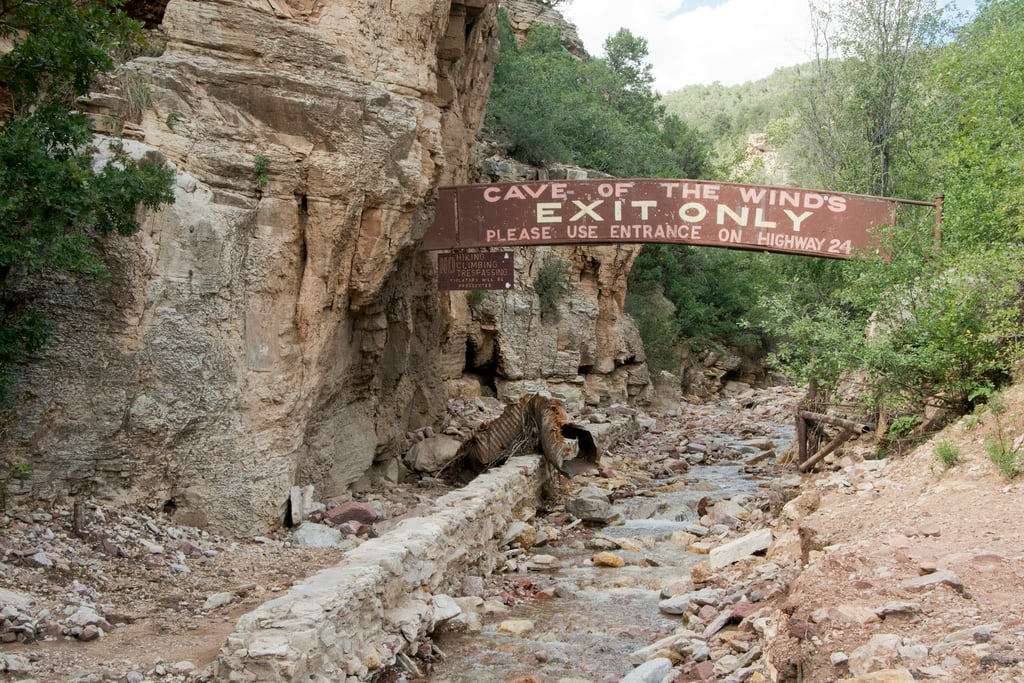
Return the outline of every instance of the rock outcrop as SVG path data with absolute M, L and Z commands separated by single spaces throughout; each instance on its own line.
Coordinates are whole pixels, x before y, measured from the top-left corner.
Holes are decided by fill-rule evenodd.
M 282 520 L 291 485 L 313 483 L 320 497 L 342 494 L 376 464 L 391 469 L 407 431 L 433 423 L 445 406 L 438 344 L 447 324 L 434 287 L 434 261 L 416 246 L 432 215 L 428 200 L 437 184 L 464 181 L 496 58 L 495 6 L 487 0 L 418 0 L 353 4 L 331 0 L 210 1 L 169 0 L 160 25 L 168 45 L 161 56 L 134 59 L 119 82 L 143 86 L 97 100 L 94 110 L 105 126 L 131 118 L 135 152 L 162 155 L 177 168 L 176 203 L 144 220 L 140 234 L 104 245 L 111 276 L 100 284 L 57 281 L 24 284 L 43 292 L 54 322 L 54 338 L 42 358 L 24 368 L 16 382 L 17 416 L 7 421 L 3 445 L 11 456 L 32 466 L 31 490 L 45 499 L 69 493 L 140 500 L 175 511 L 179 522 L 237 534 L 257 532 Z
M 561 13 L 554 9 L 548 4 L 535 0 L 500 0 L 499 5 L 506 10 L 513 30 L 519 43 L 525 40 L 528 31 L 535 23 L 550 24 L 559 27 L 562 45 L 570 52 L 580 58 L 586 58 L 587 54 L 582 42 L 574 25 L 566 20 Z
M 20 499 L 52 501 L 71 495 L 142 502 L 174 513 L 178 522 L 236 535 L 256 533 L 285 521 L 291 488 L 312 486 L 321 501 L 402 474 L 406 434 L 438 423 L 449 396 L 493 391 L 506 400 L 543 389 L 576 405 L 618 402 L 643 396 L 649 381 L 640 338 L 623 312 L 626 280 L 638 246 L 519 250 L 516 290 L 471 303 L 464 292 L 437 295 L 435 256 L 417 247 L 433 217 L 432 192 L 439 185 L 512 177 L 518 168 L 495 170 L 475 143 L 498 50 L 494 0 L 375 0 L 356 6 L 336 0 L 140 0 L 130 5 L 137 16 L 159 26 L 163 54 L 133 59 L 82 107 L 94 117 L 101 151 L 123 134 L 125 152 L 166 161 L 176 168 L 175 204 L 143 218 L 140 233 L 101 245 L 112 276 L 99 283 L 51 279 L 21 284 L 43 300 L 54 322 L 54 341 L 15 380 L 16 407 L 8 416 L 0 441 L 13 461 L 30 464 L 32 475 L 16 490 Z M 540 268 L 554 257 L 568 264 L 569 288 L 543 316 L 535 284 Z M 559 170 L 568 177 L 586 177 L 577 169 Z

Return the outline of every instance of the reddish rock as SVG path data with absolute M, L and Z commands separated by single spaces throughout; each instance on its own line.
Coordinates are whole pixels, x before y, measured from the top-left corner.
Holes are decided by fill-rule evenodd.
M 797 619 L 792 619 L 789 624 L 789 635 L 794 638 L 801 640 L 805 640 L 816 635 L 820 635 L 820 628 L 818 625 L 805 621 Z
M 704 681 L 712 680 L 715 676 L 714 671 L 714 664 L 710 661 L 705 661 L 695 665 L 692 672 L 699 680 Z
M 539 591 L 535 594 L 535 598 L 539 600 L 550 600 L 556 598 L 556 587 L 552 586 L 551 587 L 545 588 Z
M 349 501 L 340 504 L 329 510 L 326 514 L 326 519 L 335 524 L 353 521 L 363 524 L 371 524 L 377 520 L 378 516 L 373 507 L 368 504 L 354 501 Z
M 87 625 L 82 629 L 81 633 L 78 637 L 79 640 L 86 642 L 98 639 L 102 634 L 100 628 L 94 625 Z
M 732 610 L 734 618 L 741 620 L 745 619 L 758 612 L 762 609 L 763 605 L 750 602 L 744 600 L 733 605 Z

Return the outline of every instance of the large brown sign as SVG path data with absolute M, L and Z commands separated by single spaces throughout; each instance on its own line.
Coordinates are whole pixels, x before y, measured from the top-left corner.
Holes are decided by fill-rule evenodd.
M 525 246 L 592 243 L 676 243 L 791 253 L 845 259 L 858 250 L 878 248 L 872 229 L 894 222 L 897 200 L 825 191 L 690 180 L 644 179 L 616 180 L 548 181 L 443 187 L 439 191 L 435 221 L 423 240 L 424 249 Z

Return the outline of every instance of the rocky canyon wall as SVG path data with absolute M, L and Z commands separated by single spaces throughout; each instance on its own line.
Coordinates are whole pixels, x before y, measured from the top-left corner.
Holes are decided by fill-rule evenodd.
M 144 219 L 140 234 L 104 245 L 111 276 L 100 283 L 52 281 L 24 285 L 42 290 L 55 321 L 54 341 L 16 380 L 17 414 L 7 420 L 3 446 L 13 459 L 30 464 L 35 496 L 89 495 L 140 500 L 175 510 L 179 521 L 238 534 L 260 531 L 282 520 L 290 485 L 313 482 L 320 497 L 342 494 L 377 463 L 391 463 L 407 431 L 431 424 L 445 408 L 438 345 L 446 324 L 433 283 L 432 259 L 416 245 L 432 216 L 428 201 L 436 185 L 464 180 L 497 53 L 493 4 L 485 0 L 318 1 L 170 0 L 159 24 L 167 45 L 161 56 L 138 58 L 124 68 L 120 93 L 93 98 L 98 127 L 124 128 L 131 151 L 163 156 L 177 168 L 176 203 Z M 140 108 L 125 85 L 142 84 L 149 93 Z
M 16 379 L 16 402 L 0 437 L 10 459 L 32 467 L 22 498 L 41 502 L 68 495 L 140 502 L 174 511 L 177 521 L 237 535 L 261 532 L 285 520 L 290 487 L 312 484 L 320 500 L 381 479 L 397 479 L 407 431 L 438 423 L 450 394 L 494 391 L 507 399 L 544 387 L 576 404 L 627 400 L 642 394 L 648 381 L 639 338 L 621 310 L 635 246 L 558 250 L 574 276 L 555 318 L 541 319 L 534 283 L 547 251 L 520 251 L 517 290 L 470 305 L 465 293 L 438 294 L 434 256 L 417 246 L 433 215 L 431 196 L 437 186 L 479 179 L 472 145 L 485 109 L 497 47 L 494 0 L 172 0 L 136 3 L 167 42 L 161 55 L 134 59 L 86 104 L 99 130 L 124 135 L 129 153 L 163 158 L 177 170 L 174 205 L 143 218 L 141 232 L 102 245 L 112 276 L 97 283 L 50 279 L 22 284 L 43 298 L 54 320 L 54 340 Z

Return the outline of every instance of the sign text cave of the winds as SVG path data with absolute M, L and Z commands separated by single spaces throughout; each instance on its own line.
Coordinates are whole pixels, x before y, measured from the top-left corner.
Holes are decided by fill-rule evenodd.
M 424 238 L 424 249 L 525 246 L 588 243 L 677 243 L 793 253 L 845 259 L 858 250 L 877 248 L 871 229 L 894 222 L 894 203 L 884 198 L 803 189 L 688 180 L 620 180 L 548 181 L 444 187 L 439 192 L 435 222 Z

